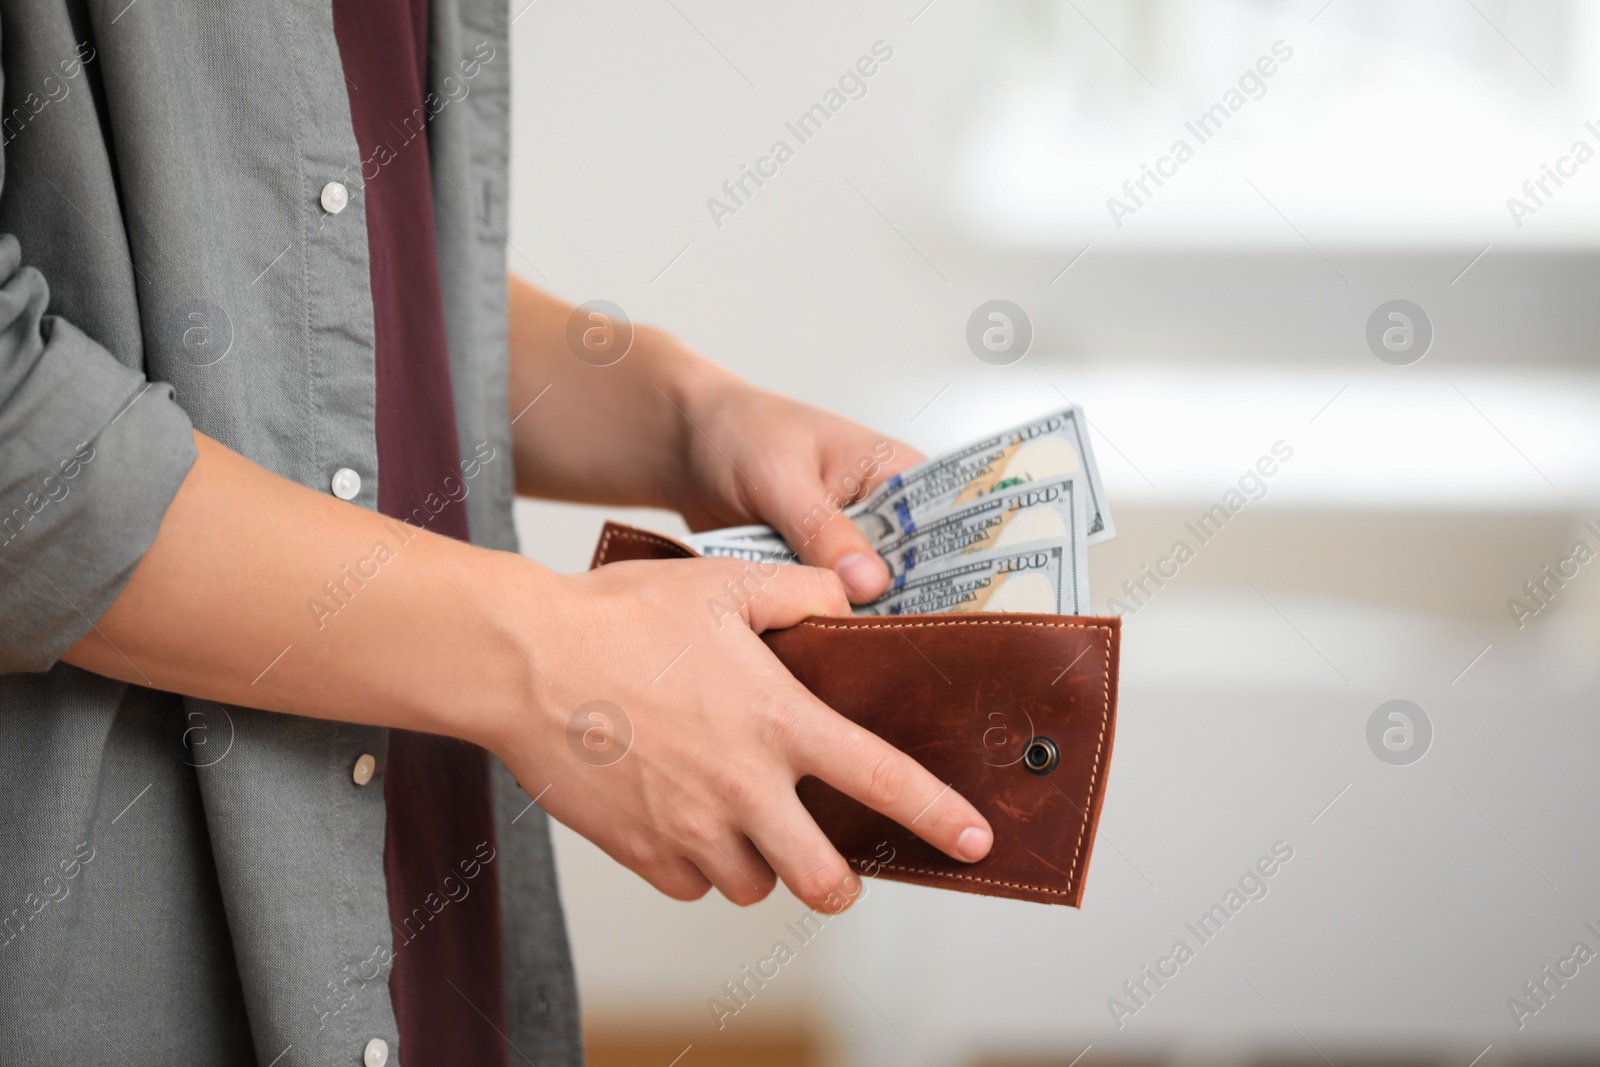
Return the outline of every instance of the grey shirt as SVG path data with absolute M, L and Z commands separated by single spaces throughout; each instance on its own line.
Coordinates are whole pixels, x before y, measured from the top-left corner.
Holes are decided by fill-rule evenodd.
M 385 730 L 228 707 L 105 679 L 57 662 L 119 595 L 194 459 L 191 426 L 297 483 L 346 496 L 369 509 L 377 502 L 373 317 L 360 159 L 327 3 L 176 4 L 157 0 L 3 0 L 0 10 L 4 179 L 0 189 L 0 791 L 0 1062 L 357 1064 L 376 1038 L 401 1062 L 385 967 L 394 944 L 383 873 Z M 475 542 L 514 551 L 506 362 L 507 11 L 499 0 L 432 0 L 427 111 L 440 271 L 461 454 L 483 458 L 466 497 Z M 497 851 L 490 860 L 468 844 L 460 859 L 501 882 L 511 1062 L 580 1063 L 577 1007 L 544 816 L 496 766 Z M 378 775 L 358 786 L 351 771 L 362 754 L 376 757 Z

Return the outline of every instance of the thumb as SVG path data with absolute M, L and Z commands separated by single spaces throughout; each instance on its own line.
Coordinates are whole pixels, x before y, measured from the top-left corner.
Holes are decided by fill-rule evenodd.
M 792 546 L 803 563 L 832 571 L 839 577 L 851 602 L 864 603 L 874 600 L 888 588 L 890 578 L 887 566 L 855 523 L 842 511 L 833 511 L 824 518 L 815 511 L 790 532 Z
M 747 589 L 754 583 L 754 594 L 748 598 L 750 628 L 756 633 L 793 626 L 806 618 L 817 616 L 850 616 L 850 609 L 839 580 L 834 573 L 812 567 L 775 564 L 769 568 L 759 565 L 747 571 L 741 586 Z

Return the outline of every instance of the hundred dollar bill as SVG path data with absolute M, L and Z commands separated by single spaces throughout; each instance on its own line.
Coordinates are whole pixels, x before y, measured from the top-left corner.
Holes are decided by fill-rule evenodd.
M 757 562 L 797 562 L 797 554 L 774 528 L 764 525 L 746 525 L 690 534 L 685 540 L 686 544 L 704 556 L 729 556 Z
M 736 558 L 754 563 L 799 563 L 796 552 L 775 535 L 771 539 L 745 540 L 708 538 L 703 535 L 689 538 L 686 543 L 703 556 Z
M 1092 545 L 1115 534 L 1088 434 L 1086 420 L 1080 408 L 1070 406 L 927 461 L 890 478 L 864 500 L 846 511 L 874 543 L 915 529 L 917 525 L 949 509 L 1013 485 L 1044 480 L 1076 473 L 1084 477 L 1087 500 L 1087 541 Z
M 782 535 L 771 526 L 762 523 L 742 526 L 722 528 L 704 532 L 690 534 L 685 542 L 697 548 L 697 541 L 720 542 L 755 540 L 783 540 Z
M 907 615 L 939 613 L 1010 612 L 1081 614 L 1085 591 L 1070 557 L 1073 548 L 1054 541 L 985 555 L 914 573 L 906 581 L 870 604 L 855 608 L 856 615 Z
M 1028 482 L 989 494 L 924 521 L 903 533 L 893 534 L 874 545 L 897 583 L 910 573 L 960 557 L 969 557 L 1045 541 L 1066 545 L 1077 560 L 1083 560 L 1087 517 L 1083 482 L 1078 474 L 1044 481 Z
M 992 556 L 1020 551 L 1020 546 L 1054 545 L 1062 547 L 1066 600 L 1074 602 L 1087 585 L 1086 537 L 1087 509 L 1082 477 L 1071 475 L 1044 481 L 1025 483 L 983 496 L 873 545 L 891 570 L 891 594 L 908 586 L 924 592 L 899 607 L 902 614 L 925 610 L 920 605 L 948 599 L 941 584 L 912 584 L 912 579 L 930 571 L 940 571 L 957 562 L 986 561 Z M 748 527 L 691 535 L 689 545 L 705 556 L 734 558 L 761 565 L 798 562 L 796 553 L 775 531 Z M 996 603 L 1013 603 L 1034 580 L 1007 579 L 994 589 L 1016 585 Z M 1052 603 L 1064 594 L 1054 588 L 1046 598 L 1040 586 L 1031 597 L 1034 604 Z M 982 571 L 961 571 L 969 579 Z

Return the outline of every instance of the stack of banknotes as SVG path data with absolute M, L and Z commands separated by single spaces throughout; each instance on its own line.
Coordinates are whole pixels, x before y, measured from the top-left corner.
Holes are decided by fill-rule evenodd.
M 1086 547 L 1115 534 L 1081 408 L 1072 406 L 995 434 L 926 461 L 892 477 L 845 511 L 888 565 L 892 580 L 889 589 L 873 603 L 856 606 L 857 615 L 878 615 L 977 612 L 1085 613 L 1089 606 Z M 771 526 L 751 525 L 692 534 L 687 543 L 703 555 L 739 558 L 761 564 L 798 562 L 796 548 Z

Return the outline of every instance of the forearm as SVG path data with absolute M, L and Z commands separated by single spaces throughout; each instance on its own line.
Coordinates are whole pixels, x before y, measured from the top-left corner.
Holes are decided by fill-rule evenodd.
M 517 490 L 520 494 L 595 503 L 679 507 L 686 482 L 686 434 L 695 432 L 686 417 L 699 396 L 738 379 L 684 347 L 663 330 L 635 324 L 633 341 L 624 358 L 606 367 L 581 361 L 569 347 L 567 332 L 572 306 L 512 276 L 510 280 L 510 412 L 512 416 Z
M 269 710 L 448 734 L 484 743 L 527 696 L 531 665 L 473 606 L 491 589 L 543 580 L 548 572 L 521 557 L 479 549 L 411 527 L 291 483 L 197 433 L 199 457 L 164 517 L 159 535 L 116 602 L 64 659 L 87 670 L 154 688 Z

